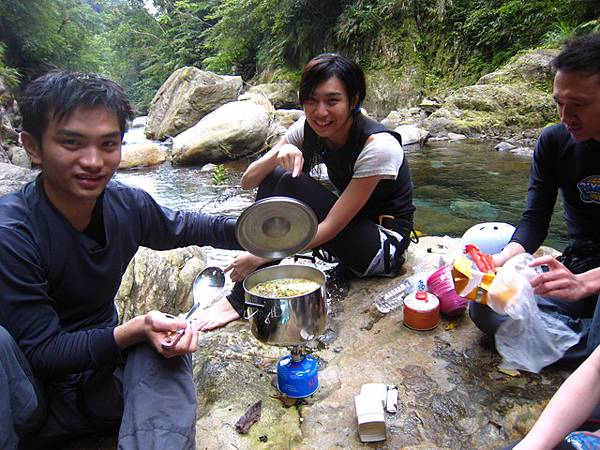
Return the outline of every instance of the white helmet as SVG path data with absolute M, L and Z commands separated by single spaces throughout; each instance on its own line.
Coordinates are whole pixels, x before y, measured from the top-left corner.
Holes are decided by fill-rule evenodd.
M 514 226 L 510 224 L 501 222 L 488 222 L 475 225 L 468 229 L 463 235 L 461 239 L 461 248 L 468 244 L 475 244 L 483 253 L 492 255 L 500 252 L 509 242 L 515 230 Z

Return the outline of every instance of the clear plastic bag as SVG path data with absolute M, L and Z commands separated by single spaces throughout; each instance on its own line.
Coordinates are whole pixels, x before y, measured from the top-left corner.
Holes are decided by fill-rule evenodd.
M 538 373 L 543 368 L 561 359 L 567 350 L 579 341 L 580 335 L 558 319 L 544 312 L 539 310 L 533 290 L 528 281 L 538 272 L 527 264 L 533 259 L 531 255 L 521 254 L 512 258 L 497 272 L 489 291 L 488 305 L 498 313 L 508 315 L 507 319 L 501 324 L 495 335 L 496 349 L 504 359 L 503 367 Z

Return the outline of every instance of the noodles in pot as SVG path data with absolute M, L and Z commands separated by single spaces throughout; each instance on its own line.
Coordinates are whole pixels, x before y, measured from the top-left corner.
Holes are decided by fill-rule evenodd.
M 312 280 L 297 278 L 284 278 L 280 279 L 275 279 L 259 283 L 248 291 L 255 295 L 268 298 L 276 298 L 293 297 L 311 292 L 319 288 L 320 284 Z

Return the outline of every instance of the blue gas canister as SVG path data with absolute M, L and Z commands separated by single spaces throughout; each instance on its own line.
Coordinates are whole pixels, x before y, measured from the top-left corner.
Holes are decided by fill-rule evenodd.
M 300 359 L 290 354 L 285 356 L 278 361 L 277 368 L 277 372 L 278 388 L 282 393 L 291 398 L 303 398 L 312 395 L 319 388 L 318 377 L 318 362 L 316 358 L 310 355 L 302 355 Z

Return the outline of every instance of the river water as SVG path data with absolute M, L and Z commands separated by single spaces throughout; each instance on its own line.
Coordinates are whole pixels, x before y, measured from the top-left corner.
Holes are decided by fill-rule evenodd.
M 416 206 L 415 229 L 429 235 L 460 237 L 471 226 L 482 222 L 499 221 L 517 224 L 525 203 L 530 162 L 531 157 L 495 151 L 492 143 L 477 141 L 458 141 L 429 144 L 423 147 L 407 147 L 405 151 L 410 163 L 414 186 L 414 202 Z M 142 187 L 147 191 L 162 205 L 177 209 L 186 209 L 237 216 L 253 201 L 254 192 L 240 190 L 239 185 L 241 175 L 250 161 L 246 159 L 225 164 L 228 179 L 222 184 L 214 182 L 211 171 L 196 167 L 174 167 L 167 163 L 155 168 L 121 171 L 116 176 L 117 180 Z M 562 219 L 562 207 L 557 205 L 545 244 L 560 250 L 564 248 L 567 239 L 566 228 Z M 226 265 L 231 258 L 232 252 L 212 249 L 208 252 L 209 264 Z

